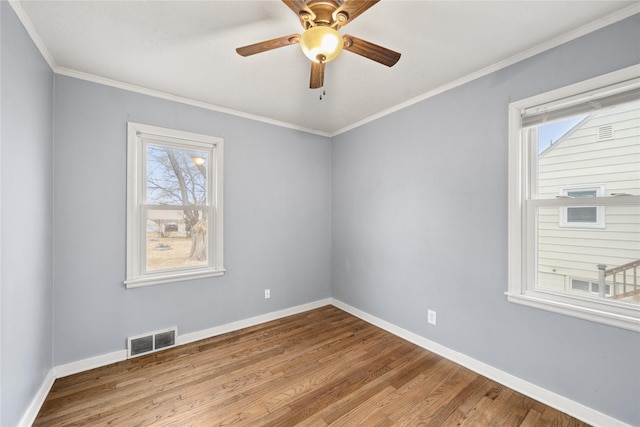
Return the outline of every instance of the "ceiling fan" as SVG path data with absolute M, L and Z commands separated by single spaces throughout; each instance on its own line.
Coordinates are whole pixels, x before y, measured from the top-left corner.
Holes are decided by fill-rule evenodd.
M 379 0 L 282 0 L 299 18 L 304 30 L 302 34 L 293 34 L 237 48 L 237 53 L 244 57 L 286 46 L 299 43 L 304 53 L 311 61 L 310 88 L 321 88 L 324 83 L 324 71 L 326 63 L 338 57 L 343 49 L 390 67 L 394 65 L 402 54 L 350 35 L 342 35 L 336 30 L 345 26 L 377 3 Z

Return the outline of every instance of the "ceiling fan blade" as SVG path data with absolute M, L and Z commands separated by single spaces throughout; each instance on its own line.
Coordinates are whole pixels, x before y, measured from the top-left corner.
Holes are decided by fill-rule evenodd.
M 312 89 L 321 88 L 324 83 L 324 75 L 325 63 L 319 63 L 312 61 L 311 62 L 310 88 Z
M 333 18 L 341 27 L 346 25 L 380 1 L 381 0 L 344 0 L 344 3 L 333 12 Z
M 396 64 L 402 54 L 350 35 L 343 35 L 344 43 L 344 49 L 382 64 L 391 67 Z
M 299 43 L 300 34 L 297 34 L 290 35 L 257 43 L 237 48 L 236 51 L 238 54 L 245 57 L 259 53 L 290 45 Z
M 306 20 L 314 20 L 316 17 L 312 11 L 306 4 L 303 0 L 282 0 L 284 4 L 288 6 L 298 17 L 302 19 L 305 14 L 309 17 Z

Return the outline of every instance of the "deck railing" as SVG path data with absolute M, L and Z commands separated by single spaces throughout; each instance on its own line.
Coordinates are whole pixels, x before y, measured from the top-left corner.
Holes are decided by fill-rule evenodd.
M 617 267 L 613 268 L 607 270 L 605 264 L 598 264 L 599 274 L 599 291 L 600 297 L 605 298 L 606 276 L 612 276 L 612 285 L 610 298 L 619 299 L 628 297 L 640 294 L 640 283 L 638 283 L 638 269 L 640 266 L 640 259 Z M 618 281 L 619 274 L 621 274 L 621 282 Z

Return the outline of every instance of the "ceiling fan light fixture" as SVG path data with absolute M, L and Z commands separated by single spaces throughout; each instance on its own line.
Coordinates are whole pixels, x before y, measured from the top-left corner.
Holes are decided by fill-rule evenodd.
M 318 25 L 310 28 L 305 31 L 300 38 L 299 43 L 305 55 L 311 60 L 318 63 L 325 63 L 331 61 L 339 56 L 343 48 L 344 42 L 342 37 L 338 31 L 330 27 Z

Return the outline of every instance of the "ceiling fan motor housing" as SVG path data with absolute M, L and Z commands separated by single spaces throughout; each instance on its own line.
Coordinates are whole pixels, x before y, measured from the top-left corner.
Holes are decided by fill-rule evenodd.
M 309 1 L 306 6 L 312 11 L 316 18 L 313 18 L 307 13 L 303 11 L 300 15 L 300 18 L 303 28 L 308 29 L 314 26 L 328 26 L 336 29 L 340 23 L 345 23 L 348 19 L 348 15 L 344 12 L 339 12 L 335 18 L 334 13 L 340 5 L 339 1 L 329 0 L 320 0 L 316 1 Z

